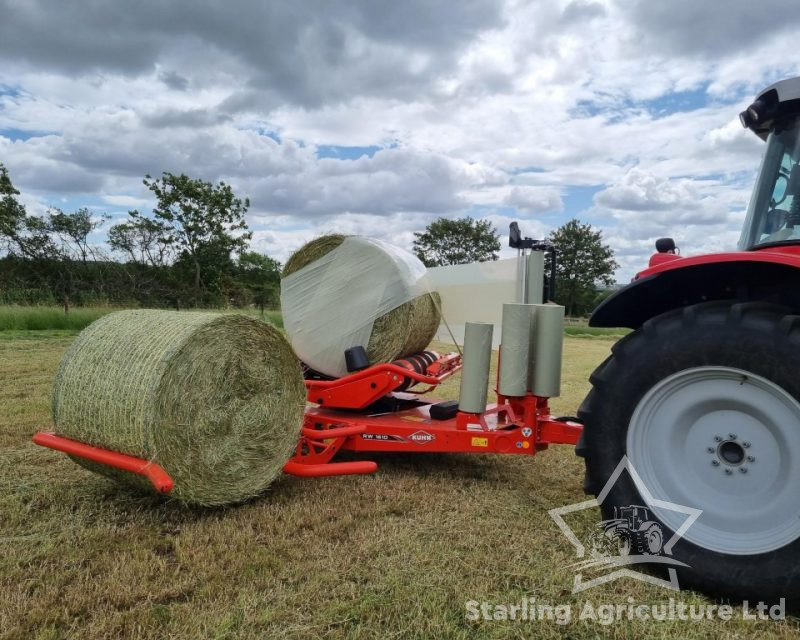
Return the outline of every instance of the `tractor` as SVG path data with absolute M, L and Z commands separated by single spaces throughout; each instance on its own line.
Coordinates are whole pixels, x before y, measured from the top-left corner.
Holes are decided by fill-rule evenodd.
M 617 508 L 645 504 L 663 531 L 665 541 L 676 538 L 671 554 L 689 567 L 677 569 L 682 584 L 716 594 L 744 597 L 797 599 L 800 589 L 800 348 L 800 77 L 779 82 L 762 91 L 740 116 L 741 124 L 767 143 L 736 252 L 686 257 L 675 254 L 675 243 L 663 238 L 649 267 L 597 307 L 590 319 L 590 327 L 627 327 L 634 330 L 614 346 L 611 355 L 591 374 L 591 390 L 577 413 L 584 428 L 575 452 L 585 459 L 585 491 L 599 496 L 624 455 L 636 473 L 623 473 L 603 497 L 601 508 L 605 519 L 614 519 Z M 702 511 L 697 520 L 677 536 L 688 515 L 667 505 L 685 505 Z
M 592 537 L 592 548 L 601 555 L 658 555 L 661 551 L 664 543 L 662 527 L 653 520 L 648 508 L 640 505 L 633 505 L 626 507 L 614 507 L 614 518 L 602 521 L 597 524 L 598 529 Z

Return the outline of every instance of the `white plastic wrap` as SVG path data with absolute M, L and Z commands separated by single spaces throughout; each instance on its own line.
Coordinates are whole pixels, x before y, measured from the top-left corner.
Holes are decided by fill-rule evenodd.
M 281 300 L 284 326 L 297 356 L 314 369 L 326 375 L 339 377 L 347 374 L 344 356 L 345 350 L 358 345 L 367 347 L 375 320 L 403 304 L 431 290 L 423 263 L 410 253 L 381 241 L 355 236 L 345 238 L 341 245 L 281 280 Z
M 521 291 L 522 278 L 519 271 L 519 262 L 515 257 L 496 261 L 480 262 L 431 268 L 427 271 L 431 285 L 441 296 L 442 315 L 447 321 L 450 330 L 442 323 L 435 339 L 449 343 L 454 342 L 449 333 L 452 331 L 457 343 L 463 345 L 465 326 L 467 322 L 486 322 L 495 325 L 493 333 L 493 346 L 498 347 L 500 342 L 503 304 L 508 303 L 522 302 Z

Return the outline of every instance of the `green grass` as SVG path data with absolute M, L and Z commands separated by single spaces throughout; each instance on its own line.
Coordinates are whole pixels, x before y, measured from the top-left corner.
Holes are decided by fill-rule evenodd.
M 608 337 L 617 339 L 626 335 L 632 331 L 626 328 L 608 328 L 590 327 L 588 323 L 590 319 L 582 317 L 567 317 L 565 320 L 565 335 L 569 336 L 590 338 L 599 337 Z
M 588 324 L 576 324 L 566 326 L 564 331 L 566 336 L 581 337 L 603 337 L 620 338 L 630 333 L 631 329 L 621 328 L 611 328 L 589 327 Z
M 79 467 L 62 454 L 33 446 L 30 436 L 50 423 L 50 391 L 57 364 L 74 337 L 70 335 L 29 333 L 0 341 L 0 616 L 0 637 L 9 639 L 104 638 L 552 638 L 797 638 L 796 618 L 782 623 L 706 620 L 691 622 L 622 622 L 607 626 L 577 619 L 564 628 L 552 622 L 468 622 L 465 618 L 467 599 L 513 604 L 525 595 L 543 603 L 572 605 L 575 617 L 587 598 L 598 604 L 665 603 L 671 597 L 692 604 L 713 602 L 704 596 L 687 591 L 677 594 L 627 578 L 572 596 L 574 551 L 548 515 L 547 510 L 582 500 L 583 465 L 569 446 L 556 446 L 535 456 L 409 454 L 372 456 L 381 465 L 375 475 L 311 479 L 283 476 L 264 496 L 239 506 L 213 510 L 190 509 L 154 497 L 142 496 Z M 589 373 L 607 355 L 614 340 L 601 337 L 591 340 L 566 338 L 562 396 L 551 403 L 557 414 L 573 414 L 586 392 Z M 442 386 L 442 397 L 457 396 L 457 376 Z M 574 525 L 589 528 L 598 514 L 586 510 Z
M 76 331 L 81 330 L 102 316 L 114 310 L 110 307 L 93 307 L 85 308 L 79 307 L 73 308 L 67 313 L 60 307 L 30 306 L 0 306 L 0 332 L 7 331 L 69 330 Z
M 75 332 L 83 329 L 96 320 L 106 314 L 118 310 L 113 307 L 73 307 L 66 314 L 63 307 L 0 305 L 0 340 L 5 332 L 65 330 Z M 267 321 L 282 328 L 282 319 L 279 311 L 265 311 L 263 317 Z M 262 317 L 258 310 L 248 309 L 246 310 L 231 310 L 230 312 L 244 313 L 256 317 Z
M 116 310 L 114 307 L 75 307 L 65 314 L 63 307 L 0 305 L 0 339 L 4 339 L 3 333 L 11 331 L 34 331 L 57 330 L 80 331 L 101 316 Z M 611 329 L 590 327 L 584 322 L 568 324 L 565 329 L 565 335 L 580 337 L 620 337 L 629 333 L 628 329 L 611 328 Z M 283 329 L 283 323 L 280 311 L 266 311 L 262 314 L 258 309 L 232 309 L 219 312 L 228 313 L 242 313 L 263 319 Z

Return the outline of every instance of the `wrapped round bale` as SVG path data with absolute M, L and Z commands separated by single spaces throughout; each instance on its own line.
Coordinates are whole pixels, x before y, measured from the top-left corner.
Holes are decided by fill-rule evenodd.
M 441 322 L 439 294 L 430 290 L 424 264 L 411 254 L 381 241 L 356 236 L 326 235 L 307 243 L 289 258 L 282 273 L 281 298 L 284 326 L 300 359 L 312 369 L 329 376 L 338 377 L 348 374 L 343 351 L 356 345 L 365 347 L 370 363 L 388 362 L 423 351 L 433 338 Z
M 241 501 L 261 493 L 278 474 L 298 443 L 305 405 L 305 388 L 300 364 L 283 335 L 272 326 L 245 316 L 208 313 L 139 310 L 115 312 L 98 320 L 81 333 L 61 361 L 54 385 L 53 410 L 55 429 L 59 435 L 155 462 L 165 469 L 175 482 L 171 495 L 183 502 L 209 506 Z M 129 484 L 150 488 L 140 476 L 76 458 L 81 465 Z

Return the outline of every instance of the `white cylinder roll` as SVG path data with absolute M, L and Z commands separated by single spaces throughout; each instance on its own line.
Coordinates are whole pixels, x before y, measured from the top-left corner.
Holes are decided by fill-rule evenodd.
M 459 410 L 468 413 L 481 413 L 486 410 L 492 342 L 493 325 L 489 323 L 468 322 L 465 326 L 463 357 L 459 403 Z
M 530 304 L 541 304 L 544 300 L 544 261 L 545 254 L 543 251 L 533 250 L 528 257 L 527 264 L 526 286 L 527 288 L 525 301 Z
M 532 378 L 532 391 L 536 396 L 545 397 L 556 397 L 560 395 L 560 387 L 563 345 L 564 317 L 564 307 L 559 305 L 551 304 L 534 305 L 534 328 Z
M 533 325 L 534 305 L 528 304 L 504 304 L 503 308 L 498 383 L 498 390 L 501 395 L 512 397 L 521 397 L 525 395 L 530 387 L 531 351 Z

